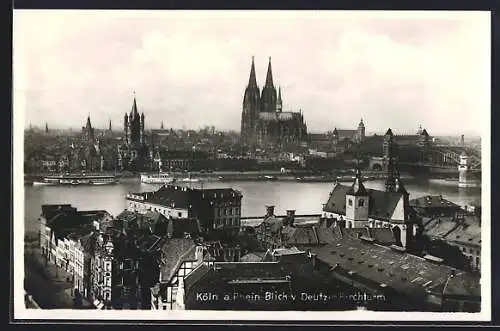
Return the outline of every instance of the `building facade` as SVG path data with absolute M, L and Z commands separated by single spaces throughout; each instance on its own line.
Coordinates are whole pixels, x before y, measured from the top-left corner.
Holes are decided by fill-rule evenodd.
M 243 145 L 252 148 L 270 148 L 277 147 L 284 148 L 298 146 L 307 139 L 307 127 L 302 112 L 284 112 L 280 87 L 277 91 L 274 85 L 270 58 L 265 84 L 261 92 L 257 83 L 253 56 L 249 81 L 244 93 L 241 123 L 241 138 Z

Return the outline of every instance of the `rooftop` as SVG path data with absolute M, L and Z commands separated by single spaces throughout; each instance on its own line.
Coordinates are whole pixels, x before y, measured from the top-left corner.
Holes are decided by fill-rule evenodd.
M 310 248 L 313 252 L 317 254 L 317 258 L 328 264 L 337 272 L 350 275 L 365 283 L 369 283 L 373 286 L 385 286 L 404 294 L 415 296 L 424 296 L 429 287 L 447 282 L 449 277 L 455 272 L 453 268 L 431 262 L 421 257 L 401 252 L 391 248 L 375 244 L 347 235 L 336 241 L 321 247 Z M 460 295 L 476 295 L 478 282 L 473 279 L 478 278 L 470 273 L 456 273 L 469 280 L 473 287 L 461 289 Z
M 161 248 L 162 255 L 161 262 L 160 278 L 162 283 L 168 283 L 172 278 L 182 263 L 186 261 L 195 261 L 195 250 L 196 244 L 192 239 L 180 238 L 169 238 L 163 240 Z
M 481 228 L 480 217 L 473 215 L 467 215 L 458 218 L 454 217 L 449 217 L 427 218 L 423 220 L 424 232 L 427 236 L 440 239 L 462 245 L 480 247 L 481 245 Z
M 460 206 L 450 201 L 445 199 L 440 195 L 432 195 L 434 196 L 427 195 L 410 200 L 410 206 L 417 208 L 443 208 L 458 209 L 462 208 Z
M 371 189 L 366 189 L 369 199 L 369 217 L 374 219 L 387 220 L 391 219 L 396 207 L 401 199 L 403 198 L 403 194 L 398 192 L 388 192 Z M 336 184 L 330 195 L 328 200 L 323 209 L 325 211 L 335 213 L 341 215 L 345 215 L 346 205 L 346 196 L 351 189 L 351 187 L 340 184 Z

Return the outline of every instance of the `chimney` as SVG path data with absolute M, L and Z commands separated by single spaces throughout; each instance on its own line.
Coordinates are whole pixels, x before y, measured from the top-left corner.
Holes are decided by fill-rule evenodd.
M 288 223 L 291 227 L 292 226 L 294 225 L 295 211 L 295 210 L 287 210 L 286 213 L 288 219 Z
M 267 207 L 266 205 L 266 217 L 274 216 L 274 207 L 276 207 L 272 205 L 268 205 Z

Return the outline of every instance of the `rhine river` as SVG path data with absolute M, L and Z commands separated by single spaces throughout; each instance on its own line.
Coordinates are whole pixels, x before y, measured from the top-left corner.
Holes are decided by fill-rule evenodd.
M 266 205 L 275 205 L 275 213 L 284 214 L 287 209 L 295 209 L 297 214 L 321 214 L 322 205 L 326 202 L 333 187 L 333 183 L 303 183 L 274 181 L 270 182 L 260 182 L 237 181 L 233 182 L 213 182 L 204 184 L 204 188 L 217 188 L 230 187 L 242 192 L 242 216 L 264 216 Z M 41 212 L 41 205 L 61 203 L 71 204 L 81 210 L 105 210 L 115 216 L 124 210 L 126 205 L 125 195 L 130 192 L 154 191 L 162 185 L 145 184 L 137 182 L 105 186 L 24 186 L 25 206 L 25 232 L 38 231 L 37 219 Z M 462 206 L 473 203 L 481 203 L 481 188 L 458 188 L 456 184 L 421 180 L 408 180 L 403 183 L 410 194 L 410 199 L 426 195 L 441 195 L 446 199 Z M 367 188 L 384 190 L 384 181 L 368 181 L 364 183 Z M 193 183 L 191 187 L 200 187 L 198 183 Z M 350 185 L 348 182 L 343 185 Z

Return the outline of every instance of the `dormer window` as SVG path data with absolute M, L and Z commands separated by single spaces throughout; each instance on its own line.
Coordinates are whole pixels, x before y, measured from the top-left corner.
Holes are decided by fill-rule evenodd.
M 352 199 L 348 199 L 348 205 L 351 206 L 352 206 L 352 202 L 353 204 Z
M 365 206 L 364 205 L 364 199 L 360 199 L 358 202 L 358 206 L 361 207 Z

